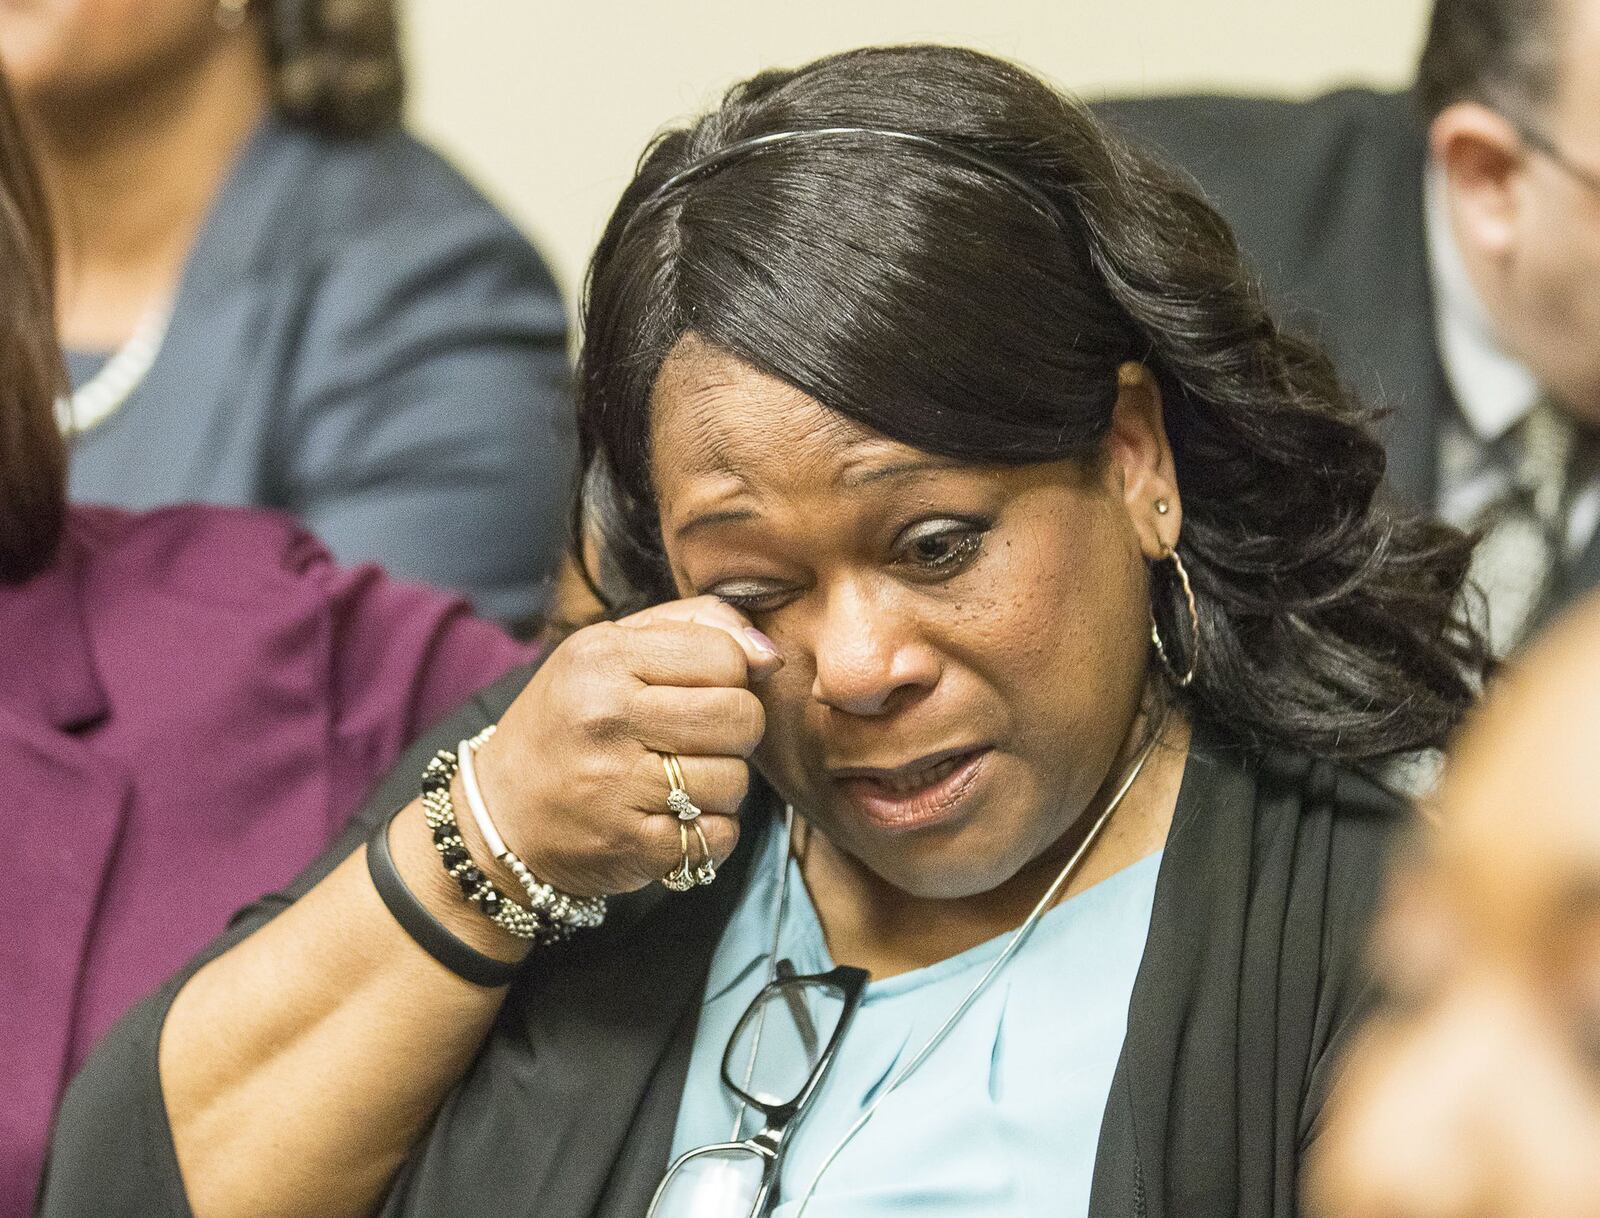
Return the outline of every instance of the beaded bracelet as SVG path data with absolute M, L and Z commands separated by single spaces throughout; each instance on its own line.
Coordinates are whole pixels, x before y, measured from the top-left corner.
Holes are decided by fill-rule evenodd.
M 496 728 L 492 723 L 470 739 L 462 741 L 458 749 L 458 760 L 463 792 L 474 820 L 492 855 L 511 872 L 528 895 L 530 909 L 554 923 L 583 928 L 597 927 L 603 922 L 606 911 L 605 896 L 581 898 L 564 893 L 537 879 L 523 861 L 511 850 L 495 827 L 477 781 L 474 758 L 476 750 L 494 734 Z
M 459 832 L 449 788 L 458 767 L 457 756 L 448 750 L 441 750 L 428 762 L 422 778 L 422 801 L 426 823 L 432 831 L 434 844 L 448 873 L 457 883 L 465 899 L 472 903 L 486 916 L 514 937 L 545 946 L 565 939 L 574 928 L 571 924 L 555 923 L 504 895 L 473 861 Z

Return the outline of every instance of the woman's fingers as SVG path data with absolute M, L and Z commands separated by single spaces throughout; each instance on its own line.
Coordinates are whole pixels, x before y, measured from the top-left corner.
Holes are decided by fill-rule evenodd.
M 507 841 L 541 877 L 568 892 L 620 892 L 665 875 L 683 859 L 680 822 L 667 803 L 670 789 L 662 754 L 679 756 L 687 796 L 703 813 L 694 821 L 715 859 L 724 859 L 738 838 L 736 815 L 749 787 L 748 759 L 762 739 L 766 714 L 748 684 L 782 664 L 770 643 L 727 605 L 708 597 L 658 607 L 615 624 L 605 623 L 579 631 L 557 648 L 501 722 L 501 730 L 478 755 L 478 776 Z M 692 863 L 703 862 L 698 835 L 691 828 Z
M 749 758 L 759 744 L 765 729 L 765 712 L 759 699 L 746 688 L 701 688 L 661 685 L 645 685 L 632 696 L 628 713 L 630 733 L 644 749 L 656 752 Z
M 735 817 L 704 815 L 687 825 L 671 816 L 651 817 L 644 830 L 650 841 L 649 856 L 653 861 L 651 869 L 640 878 L 646 882 L 661 878 L 681 865 L 684 857 L 684 844 L 687 840 L 689 865 L 692 869 L 706 861 L 700 842 L 691 825 L 698 826 L 713 864 L 719 866 L 734 852 L 739 836 L 739 824 Z
M 626 627 L 640 627 L 666 622 L 696 623 L 721 626 L 737 630 L 750 624 L 744 616 L 717 597 L 706 595 L 668 602 L 650 607 L 618 620 L 617 624 Z
M 749 770 L 745 761 L 724 757 L 678 755 L 685 791 L 693 803 L 707 814 L 729 816 L 736 814 L 748 790 Z M 661 755 L 650 751 L 641 756 L 629 787 L 636 794 L 631 803 L 635 810 L 646 815 L 669 814 L 667 800 L 670 789 Z
M 616 628 L 620 656 L 629 674 L 642 683 L 650 685 L 725 687 L 745 688 L 749 683 L 751 668 L 748 651 L 727 630 L 698 623 L 661 622 L 636 628 Z
M 678 755 L 684 791 L 700 813 L 691 823 L 698 826 L 714 863 L 721 863 L 731 854 L 738 839 L 737 814 L 749 789 L 749 768 L 743 761 L 721 756 Z M 645 880 L 659 878 L 682 862 L 683 853 L 679 818 L 666 804 L 671 789 L 661 755 L 650 751 L 644 757 L 632 789 L 647 792 L 639 825 L 639 835 L 643 852 L 651 861 Z M 688 833 L 690 863 L 695 866 L 704 861 L 698 838 L 691 828 Z
M 586 822 L 573 809 L 567 820 L 544 832 L 536 859 L 522 855 L 538 875 L 562 890 L 580 893 L 628 891 L 664 877 L 683 861 L 678 816 L 666 805 L 669 787 L 659 755 L 647 753 L 627 781 L 619 783 L 605 808 L 592 805 L 585 812 L 618 814 L 616 820 L 604 815 Z M 739 837 L 738 811 L 748 790 L 749 772 L 745 762 L 726 758 L 682 757 L 685 791 L 701 813 L 691 822 L 699 827 L 714 861 L 719 864 L 731 854 Z M 704 862 L 693 829 L 689 831 L 691 866 Z
M 647 644 L 640 657 L 659 657 L 666 667 L 659 679 L 638 672 L 641 680 L 667 684 L 712 683 L 742 684 L 769 676 L 784 663 L 771 640 L 754 628 L 744 616 L 715 597 L 697 597 L 650 608 L 621 620 L 616 625 L 662 641 L 660 650 Z M 718 631 L 737 647 L 744 658 L 745 667 L 737 682 L 711 682 L 673 679 L 667 673 L 682 673 L 681 664 L 685 657 L 691 660 L 699 650 L 713 646 L 705 640 L 705 630 Z

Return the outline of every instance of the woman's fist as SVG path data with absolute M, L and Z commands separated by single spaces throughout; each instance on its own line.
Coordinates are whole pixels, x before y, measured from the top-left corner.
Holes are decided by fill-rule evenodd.
M 739 614 L 715 598 L 703 597 L 661 605 L 615 623 L 602 623 L 576 632 L 553 651 L 500 722 L 498 731 L 477 753 L 479 777 L 490 812 L 507 843 L 541 880 L 574 895 L 612 894 L 636 889 L 671 872 L 682 860 L 678 818 L 667 809 L 668 784 L 661 755 L 671 751 L 680 758 L 686 792 L 704 814 L 698 822 L 716 862 L 724 861 L 738 840 L 736 814 L 748 788 L 748 759 L 762 738 L 765 722 L 762 705 L 750 687 L 782 666 L 774 647 Z M 698 840 L 691 834 L 691 862 L 699 864 Z

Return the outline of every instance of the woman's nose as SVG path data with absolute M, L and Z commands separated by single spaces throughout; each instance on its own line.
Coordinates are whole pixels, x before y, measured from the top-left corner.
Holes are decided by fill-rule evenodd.
M 936 653 L 920 636 L 913 620 L 887 606 L 874 604 L 859 592 L 849 591 L 832 596 L 818 624 L 814 640 L 815 674 L 811 696 L 818 702 L 840 712 L 858 716 L 879 716 L 892 712 L 938 682 L 939 665 Z

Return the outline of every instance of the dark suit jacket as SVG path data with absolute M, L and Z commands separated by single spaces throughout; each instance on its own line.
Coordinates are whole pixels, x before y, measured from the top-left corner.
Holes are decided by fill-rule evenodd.
M 1427 153 L 1426 134 L 1410 94 L 1347 89 L 1301 102 L 1259 98 L 1200 96 L 1108 101 L 1095 107 L 1100 116 L 1189 172 L 1232 227 L 1264 285 L 1280 321 L 1323 342 L 1361 398 L 1390 412 L 1384 426 L 1391 488 L 1402 500 L 1431 511 L 1435 502 L 1440 426 L 1457 411 L 1438 354 L 1425 243 L 1422 186 Z M 1599 531 L 1563 591 L 1568 598 L 1600 583 Z
M 119 411 L 75 441 L 70 474 L 74 499 L 139 509 L 189 501 L 284 508 L 305 521 L 343 563 L 376 560 L 397 575 L 463 591 L 488 616 L 517 620 L 536 612 L 563 548 L 575 451 L 563 310 L 554 283 L 535 250 L 504 216 L 439 156 L 400 130 L 364 139 L 328 140 L 273 118 L 254 133 L 222 188 L 188 257 L 171 322 L 155 365 Z
M 1348 771 L 1298 755 L 1234 757 L 1201 737 L 1190 759 L 1160 870 L 1149 937 L 1132 996 L 1127 1034 L 1108 1100 L 1093 1181 L 1091 1213 L 1136 1218 L 1293 1218 L 1300 1151 L 1312 1136 L 1335 1053 L 1361 1002 L 1358 956 L 1375 897 L 1383 848 L 1399 811 L 1393 799 Z M 548 952 L 511 988 L 499 1023 L 398 1177 L 380 1213 L 386 1218 L 640 1218 L 667 1165 L 709 963 L 771 815 L 771 803 L 756 796 L 740 846 L 711 887 L 673 896 L 658 886 L 615 900 L 605 926 Z M 371 825 L 413 796 L 425 758 L 498 717 L 527 676 L 523 671 L 494 687 L 411 751 L 341 841 L 291 887 L 242 913 L 225 939 L 116 1028 L 72 1086 L 59 1119 L 42 1210 L 46 1218 L 190 1218 L 160 1095 L 156 1049 L 165 1012 L 184 976 L 270 919 L 362 842 Z

